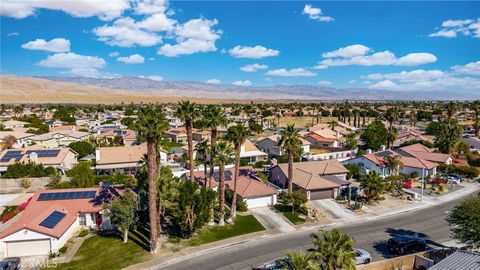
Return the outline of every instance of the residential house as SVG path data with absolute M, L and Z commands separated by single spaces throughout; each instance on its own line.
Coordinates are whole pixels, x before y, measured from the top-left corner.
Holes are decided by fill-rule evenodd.
M 277 203 L 278 190 L 270 185 L 266 184 L 260 180 L 255 170 L 252 167 L 248 166 L 239 168 L 239 176 L 237 179 L 237 199 L 246 202 L 249 209 L 257 207 L 262 207 L 274 205 Z M 227 189 L 233 192 L 234 176 L 234 168 L 225 169 L 225 184 Z M 195 171 L 195 180 L 203 185 L 208 185 L 208 178 L 206 182 L 204 176 L 204 171 Z M 215 171 L 213 177 L 213 184 L 212 189 L 217 190 L 219 185 L 220 175 L 218 171 Z M 187 178 L 188 174 L 186 174 Z
M 365 174 L 371 171 L 375 171 L 383 177 L 391 176 L 391 172 L 385 157 L 390 156 L 399 156 L 399 161 L 402 165 L 400 168 L 400 173 L 402 174 L 409 175 L 415 173 L 420 176 L 424 175 L 425 177 L 432 176 L 436 176 L 436 169 L 438 165 L 437 163 L 429 161 L 419 158 L 411 156 L 403 156 L 398 153 L 391 150 L 385 150 L 377 152 L 371 153 L 348 160 L 343 163 L 348 164 L 355 164 L 359 166 Z
M 458 270 L 462 269 L 469 270 L 480 270 L 480 252 L 469 251 L 463 250 L 458 250 L 445 258 L 429 268 L 429 270 Z
M 0 231 L 0 257 L 16 257 L 46 255 L 57 253 L 65 244 L 70 239 L 82 228 L 91 228 L 99 226 L 104 222 L 103 213 L 103 204 L 116 197 L 120 194 L 116 189 L 110 188 L 82 188 L 78 189 L 42 190 L 37 192 L 33 195 L 24 211 L 20 212 L 12 223 Z
M 136 131 L 128 129 L 116 129 L 112 130 L 109 130 L 105 132 L 95 135 L 95 137 L 102 137 L 107 139 L 112 142 L 115 138 L 115 137 L 119 136 L 123 139 L 122 140 L 123 145 L 128 146 L 132 146 L 136 144 L 137 144 L 137 135 Z
M 172 142 L 185 144 L 187 141 L 187 134 L 185 128 L 179 127 L 181 128 L 173 128 L 166 131 L 164 136 L 168 139 L 170 139 Z
M 35 144 L 47 148 L 55 148 L 61 146 L 68 146 L 70 143 L 85 140 L 87 140 L 92 134 L 88 132 L 84 132 L 72 130 L 62 130 L 60 131 L 55 131 L 29 137 L 26 139 L 29 144 Z
M 338 138 L 324 137 L 316 132 L 308 132 L 302 137 L 310 143 L 312 148 L 315 147 L 339 147 L 339 143 L 337 139 Z
M 9 165 L 11 165 L 20 162 L 26 163 L 30 162 L 34 163 L 41 164 L 46 167 L 52 167 L 56 169 L 63 174 L 70 169 L 76 164 L 78 163 L 77 158 L 78 154 L 69 148 L 55 148 L 49 149 L 29 147 L 16 150 L 11 149 L 3 151 L 0 155 L 0 174 L 6 171 Z
M 267 160 L 268 156 L 265 152 L 260 151 L 255 144 L 248 139 L 247 139 L 243 145 L 241 146 L 240 157 L 243 160 L 247 161 L 248 164 L 253 164 L 259 161 L 263 161 Z
M 278 157 L 283 155 L 284 154 L 284 150 L 279 146 L 279 144 L 281 137 L 280 135 L 271 135 L 271 136 L 258 140 L 256 144 L 258 148 L 262 151 L 266 153 L 271 157 Z M 302 153 L 305 154 L 310 152 L 310 142 L 302 138 L 301 137 L 302 147 Z
M 341 193 L 341 189 L 348 187 L 349 184 L 346 180 L 346 175 L 349 171 L 341 163 L 333 159 L 332 160 L 301 162 L 295 162 L 293 165 L 293 188 L 300 190 L 306 194 L 309 200 L 313 200 L 334 198 Z M 273 166 L 270 170 L 270 181 L 276 185 L 284 188 L 288 188 L 288 163 L 283 163 Z
M 1 123 L 5 128 L 10 129 L 23 128 L 30 123 L 22 121 L 21 121 L 10 119 L 12 120 L 8 120 Z
M 8 136 L 12 136 L 16 138 L 16 142 L 13 144 L 12 148 L 17 149 L 24 147 L 27 143 L 27 139 L 36 135 L 30 133 L 11 131 L 0 131 L 0 149 L 4 148 L 5 142 L 5 138 Z
M 144 163 L 144 158 L 147 153 L 147 145 L 145 142 L 144 144 L 131 146 L 109 147 L 101 147 L 95 150 L 95 169 L 96 173 L 101 175 L 122 174 L 135 174 Z M 163 151 L 160 151 L 160 162 L 164 164 L 167 163 L 167 153 Z
M 447 164 L 453 164 L 453 159 L 450 154 L 437 153 L 433 150 L 419 143 L 395 149 L 395 151 L 399 153 L 403 156 L 407 156 L 414 157 L 432 162 Z
M 192 139 L 195 141 L 199 142 L 206 139 L 210 139 L 211 132 L 209 130 L 193 129 L 192 135 Z

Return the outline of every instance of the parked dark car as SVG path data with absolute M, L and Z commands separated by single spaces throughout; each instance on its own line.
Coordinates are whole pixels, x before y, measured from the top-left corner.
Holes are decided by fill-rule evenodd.
M 20 258 L 16 257 L 9 257 L 2 259 L 0 262 L 0 270 L 17 270 L 21 268 L 21 266 L 20 262 L 21 262 Z
M 391 238 L 387 241 L 388 248 L 391 253 L 397 255 L 404 255 L 422 251 L 426 250 L 426 241 L 423 239 L 415 236 L 399 235 L 400 236 L 395 236 Z

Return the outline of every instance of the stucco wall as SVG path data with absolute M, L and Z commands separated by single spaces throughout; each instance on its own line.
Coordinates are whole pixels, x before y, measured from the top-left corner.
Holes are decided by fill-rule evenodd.
M 38 190 L 43 188 L 50 183 L 51 180 L 50 177 L 41 177 L 39 178 L 28 178 L 31 182 L 31 187 L 27 188 L 29 189 L 24 189 L 21 184 L 22 182 L 22 178 L 16 179 L 0 179 L 0 194 L 19 193 L 30 192 L 34 192 Z M 69 179 L 65 177 L 60 181 L 66 181 Z

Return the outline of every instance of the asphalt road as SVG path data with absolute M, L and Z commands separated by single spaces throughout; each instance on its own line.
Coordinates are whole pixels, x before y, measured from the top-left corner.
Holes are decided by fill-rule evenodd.
M 450 210 L 464 198 L 461 198 L 450 202 L 420 210 L 380 219 L 340 227 L 355 239 L 356 246 L 367 250 L 373 255 L 373 261 L 391 257 L 386 250 L 385 242 L 391 235 L 400 233 L 421 236 L 425 238 L 430 245 L 434 246 L 449 240 L 450 230 L 445 218 Z M 258 239 L 227 247 L 190 258 L 186 258 L 182 261 L 167 265 L 158 265 L 155 269 L 193 269 L 197 270 L 224 269 L 249 269 L 275 259 L 285 256 L 286 252 L 296 250 L 307 250 L 313 247 L 309 235 L 317 230 L 308 230 L 304 231 L 279 235 Z
M 473 138 L 462 138 L 462 141 L 470 145 L 475 147 L 476 149 L 480 150 L 480 140 Z

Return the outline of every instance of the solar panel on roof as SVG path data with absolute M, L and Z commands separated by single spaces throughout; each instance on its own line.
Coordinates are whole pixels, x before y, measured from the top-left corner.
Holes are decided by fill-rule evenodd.
M 4 155 L 0 160 L 0 162 L 7 162 L 14 158 L 17 161 L 23 156 L 21 151 L 9 151 L 4 154 Z
M 46 198 L 45 196 L 45 200 L 51 200 L 53 196 L 54 193 L 47 193 Z
M 47 194 L 45 193 L 41 193 L 38 198 L 38 201 L 44 201 Z
M 60 193 L 60 195 L 58 199 L 61 200 L 65 200 L 67 198 L 68 192 L 64 192 Z
M 39 224 L 41 226 L 52 229 L 53 228 L 66 216 L 66 214 L 58 211 L 54 211 L 45 219 Z
M 374 154 L 378 157 L 382 157 L 382 158 L 390 155 L 392 153 L 389 151 L 383 151 L 381 152 L 376 153 Z
M 224 177 L 226 181 L 232 180 L 232 172 L 230 171 L 225 171 L 224 176 Z M 219 181 L 220 180 L 220 176 L 219 172 L 214 172 L 213 176 L 216 181 Z

